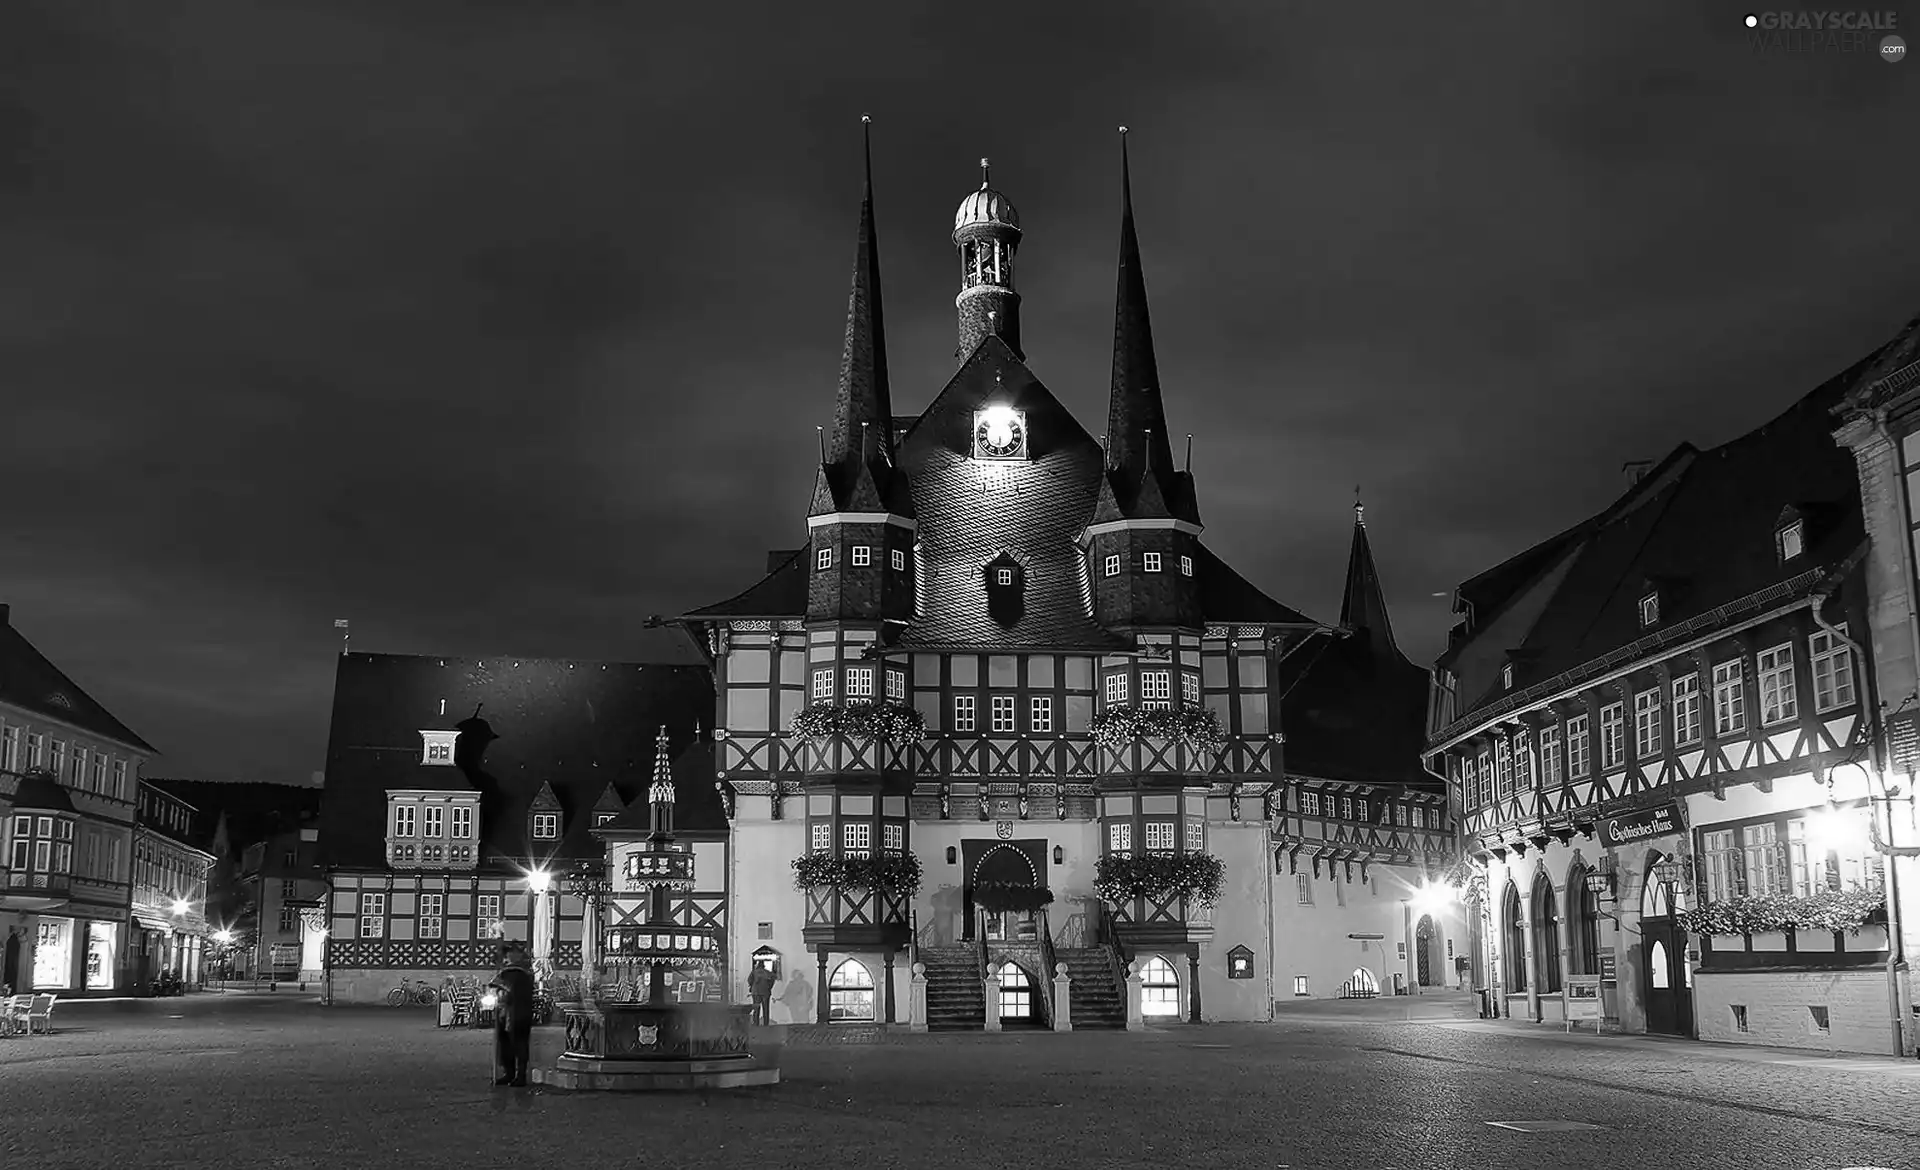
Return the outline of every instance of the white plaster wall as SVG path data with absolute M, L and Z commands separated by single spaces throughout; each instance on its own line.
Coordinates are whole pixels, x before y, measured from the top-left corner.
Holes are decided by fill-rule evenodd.
M 816 1010 L 816 961 L 804 945 L 805 897 L 794 888 L 792 860 L 805 852 L 806 823 L 803 816 L 778 821 L 742 818 L 735 822 L 731 905 L 728 909 L 730 1002 L 749 1003 L 745 982 L 753 950 L 768 945 L 782 955 L 781 981 L 775 987 L 770 1011 L 773 1023 L 812 1023 Z M 771 938 L 760 938 L 759 923 L 771 923 Z
M 1776 778 L 1769 793 L 1751 784 L 1729 784 L 1723 790 L 1725 799 L 1717 798 L 1710 792 L 1694 793 L 1686 798 L 1689 828 L 1709 828 L 1716 824 L 1772 813 L 1790 811 L 1823 805 L 1828 797 L 1825 785 L 1816 781 L 1809 772 Z M 1834 794 L 1837 799 L 1848 800 L 1867 795 L 1864 785 L 1848 777 L 1847 770 L 1836 776 Z
M 1382 996 L 1393 995 L 1395 973 L 1400 974 L 1410 993 L 1414 993 L 1416 963 L 1413 932 L 1420 916 L 1408 904 L 1423 880 L 1419 872 L 1388 866 L 1369 866 L 1367 882 L 1361 882 L 1357 863 L 1350 882 L 1343 866 L 1321 867 L 1321 877 L 1313 877 L 1311 861 L 1302 857 L 1298 876 L 1285 870 L 1273 876 L 1274 998 L 1282 1003 L 1296 999 L 1295 978 L 1306 976 L 1308 998 L 1333 998 L 1358 967 L 1370 970 Z M 1425 912 L 1433 914 L 1443 965 L 1447 940 L 1451 940 L 1456 954 L 1466 954 L 1469 941 L 1464 909 L 1457 904 Z M 1298 894 L 1299 875 L 1310 884 L 1312 905 L 1301 904 Z M 1353 934 L 1380 934 L 1380 939 L 1354 939 Z M 1451 972 L 1447 972 L 1446 985 L 1452 986 Z
M 1272 865 L 1265 822 L 1210 821 L 1208 828 L 1208 849 L 1223 862 L 1225 875 L 1222 897 L 1213 909 L 1214 935 L 1201 949 L 1200 966 L 1202 1019 L 1209 1021 L 1263 1021 L 1271 1018 L 1272 1004 L 1270 963 L 1266 945 L 1268 873 Z M 1252 979 L 1228 978 L 1228 951 L 1243 945 L 1254 953 Z M 1184 985 L 1190 974 L 1176 956 L 1169 956 L 1183 980 L 1183 1007 L 1190 1004 L 1191 990 Z

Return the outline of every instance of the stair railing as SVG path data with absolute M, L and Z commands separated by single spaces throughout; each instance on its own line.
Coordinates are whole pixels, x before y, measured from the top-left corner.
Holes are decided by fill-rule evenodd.
M 1117 990 L 1124 1006 L 1127 994 L 1126 971 L 1127 962 L 1121 941 L 1112 927 L 1112 917 L 1109 909 L 1102 902 L 1097 919 L 1096 935 L 1098 944 L 1106 959 Z
M 1058 960 L 1053 941 L 1048 909 L 1043 905 L 1039 910 L 1039 939 L 1043 970 L 1040 974 L 1034 997 L 1042 1005 L 1045 1024 L 1051 1030 L 1055 1025 L 1055 1006 L 1052 999 L 1055 974 Z

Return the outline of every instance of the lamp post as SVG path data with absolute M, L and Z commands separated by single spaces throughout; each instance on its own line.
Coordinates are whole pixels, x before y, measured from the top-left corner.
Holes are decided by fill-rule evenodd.
M 532 902 L 532 936 L 531 943 L 534 972 L 539 983 L 544 987 L 551 977 L 551 950 L 552 920 L 550 900 L 548 896 L 552 883 L 551 874 L 543 868 L 535 867 L 526 874 L 526 882 Z
M 1902 863 L 1920 855 L 1920 848 L 1900 846 L 1893 806 L 1898 802 L 1913 806 L 1913 794 L 1901 795 L 1899 789 L 1888 786 L 1886 776 L 1877 766 L 1870 768 L 1854 759 L 1830 768 L 1827 775 L 1828 811 L 1823 818 L 1823 836 L 1835 837 L 1845 830 L 1836 822 L 1833 811 L 1839 804 L 1838 786 L 1862 792 L 1867 802 L 1869 842 L 1839 842 L 1835 844 L 1866 844 L 1885 860 L 1886 905 L 1889 943 L 1887 973 L 1892 1013 L 1892 1035 L 1896 1054 L 1904 1055 L 1913 1050 L 1915 1025 L 1908 962 L 1905 954 L 1901 898 Z M 1883 838 L 1879 824 L 1879 811 L 1884 805 L 1888 830 Z M 1876 780 L 1880 795 L 1873 794 Z

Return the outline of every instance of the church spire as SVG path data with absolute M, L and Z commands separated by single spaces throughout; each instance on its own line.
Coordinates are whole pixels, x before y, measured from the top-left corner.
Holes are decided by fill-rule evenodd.
M 1364 519 L 1364 505 L 1356 488 L 1354 531 L 1340 617 L 1340 624 L 1351 629 L 1368 643 L 1377 656 L 1403 657 L 1395 642 L 1381 584 L 1368 539 Z
M 1152 337 L 1144 275 L 1131 200 L 1129 164 L 1124 126 L 1120 128 L 1122 155 L 1122 214 L 1106 465 L 1118 480 L 1122 506 L 1133 514 L 1158 498 L 1157 512 L 1184 513 L 1168 432 Z M 1150 476 L 1156 483 L 1144 484 Z
M 672 774 L 668 733 L 665 725 L 660 725 L 656 741 L 656 756 L 653 780 L 649 789 L 650 813 L 650 840 L 664 841 L 673 839 L 673 812 L 675 801 L 675 792 Z
M 877 235 L 874 218 L 870 126 L 870 118 L 862 116 L 865 180 L 833 425 L 827 441 L 826 463 L 845 464 L 857 459 L 890 461 L 892 450 L 892 414 L 885 345 Z

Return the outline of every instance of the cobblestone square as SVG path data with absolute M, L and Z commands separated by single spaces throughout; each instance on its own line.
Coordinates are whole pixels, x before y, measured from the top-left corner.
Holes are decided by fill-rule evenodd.
M 1467 1020 L 1461 1003 L 1335 1005 L 1285 1014 L 1275 1025 L 1179 1026 L 1135 1034 L 1108 1032 L 913 1035 L 879 1030 L 779 1029 L 785 1081 L 775 1088 L 706 1095 L 584 1095 L 491 1088 L 488 1032 L 435 1030 L 420 1009 L 329 1009 L 283 994 L 82 1005 L 58 1014 L 54 1036 L 0 1039 L 0 1162 L 11 1167 L 208 1167 L 603 1165 L 804 1167 L 851 1160 L 878 1167 L 974 1167 L 1018 1162 L 1067 1169 L 1130 1167 L 1525 1168 L 1606 1166 L 1913 1167 L 1920 1131 L 1920 1066 L 1614 1037 L 1591 1038 Z M 1578 1121 L 1600 1128 L 1526 1134 L 1490 1126 L 1491 1121 Z M 553 1050 L 558 1029 L 543 1029 L 538 1047 Z

